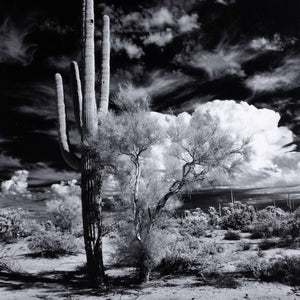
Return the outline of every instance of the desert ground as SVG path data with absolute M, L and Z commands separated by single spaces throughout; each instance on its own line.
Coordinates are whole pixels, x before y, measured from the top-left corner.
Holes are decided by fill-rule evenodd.
M 154 272 L 149 283 L 139 285 L 135 282 L 133 269 L 127 268 L 118 268 L 110 267 L 112 251 L 109 238 L 104 238 L 104 255 L 108 278 L 107 291 L 96 291 L 86 287 L 86 282 L 82 274 L 85 258 L 84 250 L 76 255 L 65 256 L 58 258 L 51 258 L 33 257 L 27 247 L 26 241 L 6 245 L 2 250 L 2 260 L 6 261 L 9 268 L 14 272 L 2 270 L 0 274 L 0 299 L 19 299 L 112 299 L 141 299 L 145 300 L 160 299 L 240 299 L 300 299 L 300 290 L 295 287 L 273 282 L 260 282 L 244 276 L 238 272 L 237 267 L 241 262 L 245 261 L 252 255 L 257 253 L 257 246 L 262 240 L 249 240 L 248 234 L 242 233 L 242 240 L 238 241 L 227 241 L 223 239 L 225 231 L 215 230 L 207 237 L 203 238 L 204 242 L 214 242 L 226 249 L 215 258 L 222 260 L 222 270 L 219 275 L 210 277 L 203 277 L 195 275 L 175 275 L 160 276 Z M 285 255 L 300 255 L 300 249 L 275 249 L 264 250 L 260 255 L 266 258 L 273 258 Z M 251 243 L 251 248 L 246 251 L 239 250 L 241 242 Z

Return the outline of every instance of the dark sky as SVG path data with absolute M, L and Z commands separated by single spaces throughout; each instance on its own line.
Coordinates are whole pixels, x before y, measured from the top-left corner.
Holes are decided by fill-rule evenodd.
M 95 1 L 98 30 L 96 30 L 97 62 L 99 67 L 99 54 L 101 19 L 103 12 L 111 17 L 112 45 L 111 70 L 111 98 L 119 91 L 120 85 L 131 84 L 132 93 L 146 92 L 152 97 L 154 110 L 165 112 L 170 108 L 176 113 L 193 110 L 195 105 L 216 99 L 225 100 L 245 101 L 259 108 L 268 108 L 280 113 L 281 118 L 279 125 L 288 127 L 295 135 L 296 145 L 300 135 L 300 111 L 299 106 L 300 84 L 300 0 L 225 0 L 105 1 Z M 80 58 L 80 23 L 81 1 L 44 0 L 38 1 L 5 0 L 0 2 L 0 99 L 1 103 L 0 118 L 0 178 L 8 178 L 16 169 L 28 169 L 31 173 L 31 184 L 40 184 L 75 176 L 66 166 L 60 156 L 56 133 L 56 114 L 54 84 L 53 76 L 57 72 L 61 72 L 65 80 L 67 100 L 70 104 L 68 75 L 69 63 Z M 78 140 L 73 120 L 71 105 L 69 105 L 69 123 L 74 141 Z

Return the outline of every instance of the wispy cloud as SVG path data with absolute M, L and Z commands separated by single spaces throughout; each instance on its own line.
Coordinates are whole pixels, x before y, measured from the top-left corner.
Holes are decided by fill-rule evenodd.
M 36 46 L 26 42 L 26 38 L 30 32 L 29 27 L 21 28 L 17 27 L 8 17 L 0 27 L 0 63 L 20 64 L 24 66 L 29 65 L 32 61 Z
M 58 170 L 45 163 L 37 163 L 36 165 L 29 168 L 28 167 L 29 173 L 29 184 L 32 185 L 41 185 L 62 181 L 68 181 L 74 179 L 78 179 L 80 175 L 80 174 L 73 171 L 62 170 Z
M 300 56 L 294 56 L 290 57 L 284 58 L 283 63 L 272 71 L 259 73 L 252 76 L 248 78 L 245 82 L 246 86 L 255 92 L 273 92 L 279 90 L 288 90 L 294 88 L 299 85 L 300 75 L 299 65 L 300 63 Z
M 187 42 L 187 50 L 182 53 L 178 54 L 175 58 L 175 62 L 181 65 L 186 65 L 204 70 L 206 72 L 210 79 L 214 79 L 223 77 L 227 75 L 232 75 L 241 76 L 241 77 L 245 75 L 242 65 L 247 62 L 258 56 L 258 55 L 243 45 L 230 45 L 222 41 L 213 51 L 204 50 L 202 46 L 197 44 L 192 47 L 192 51 L 190 51 L 191 46 L 189 42 Z
M 68 68 L 69 68 L 71 60 L 69 57 L 65 56 L 58 56 L 56 57 L 52 56 L 47 59 L 47 62 L 50 67 L 55 69 L 58 70 L 64 70 Z
M 14 169 L 21 168 L 22 166 L 21 159 L 19 158 L 13 157 L 4 152 L 3 152 L 1 153 L 0 154 L 0 170 L 3 171 L 9 168 L 10 169 Z
M 216 3 L 221 3 L 219 4 L 228 5 L 233 4 L 237 1 L 235 0 L 215 0 Z
M 18 93 L 18 97 L 24 99 L 23 102 L 26 102 L 26 104 L 16 108 L 16 110 L 25 114 L 31 114 L 35 115 L 40 116 L 48 120 L 57 118 L 56 103 L 55 84 L 53 79 L 53 82 L 37 82 L 33 83 L 30 87 L 27 86 L 20 89 Z M 74 120 L 73 112 L 72 107 L 72 100 L 68 86 L 68 81 L 66 81 L 64 85 L 65 96 L 65 100 L 67 108 L 67 112 L 69 120 Z
M 66 35 L 73 31 L 73 30 L 72 26 L 66 25 L 62 25 L 60 21 L 58 19 L 54 18 L 45 19 L 43 22 L 39 24 L 39 27 L 40 31 L 47 31 L 53 33 L 55 33 L 61 35 Z

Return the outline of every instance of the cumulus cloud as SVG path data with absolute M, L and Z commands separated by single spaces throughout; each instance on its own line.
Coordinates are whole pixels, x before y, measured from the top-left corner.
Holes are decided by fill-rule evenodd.
M 300 158 L 299 153 L 293 152 L 295 146 L 293 145 L 294 137 L 293 132 L 286 127 L 279 126 L 280 115 L 270 109 L 260 109 L 245 102 L 237 103 L 234 101 L 221 101 L 217 100 L 200 106 L 196 109 L 206 110 L 220 118 L 221 127 L 234 137 L 239 138 L 251 137 L 250 144 L 254 153 L 249 163 L 245 167 L 240 177 L 236 178 L 234 183 L 238 184 L 244 187 L 257 187 L 292 184 L 296 183 L 296 174 L 300 172 Z M 288 144 L 292 145 L 288 147 L 284 147 Z M 291 164 L 295 167 L 290 168 Z
M 299 62 L 300 64 L 300 56 L 295 56 L 293 57 L 289 57 L 284 59 L 282 65 L 276 68 L 270 72 L 263 72 L 252 76 L 248 78 L 245 82 L 246 86 L 255 92 L 273 92 L 279 90 L 289 90 L 294 88 L 298 85 L 300 77 Z
M 81 190 L 79 185 L 77 185 L 77 181 L 78 180 L 74 179 L 67 182 L 62 181 L 60 184 L 52 184 L 51 187 L 52 192 L 59 198 L 63 198 L 63 199 L 76 196 L 78 197 L 80 196 Z
M 130 59 L 136 58 L 140 58 L 143 54 L 143 50 L 139 47 L 129 40 L 118 38 L 120 37 L 114 37 L 112 41 L 112 48 L 116 51 L 125 50 Z
M 175 37 L 180 35 L 200 28 L 197 14 L 189 14 L 183 9 L 178 9 L 178 4 L 174 5 L 157 6 L 126 13 L 121 8 L 117 8 L 114 6 L 104 6 L 103 11 L 116 20 L 112 24 L 112 31 L 114 34 L 112 46 L 115 51 L 125 50 L 129 57 L 130 58 L 139 58 L 145 53 L 143 46 L 152 44 L 163 47 L 172 42 Z M 101 36 L 100 30 L 96 30 L 96 35 Z
M 252 49 L 256 50 L 271 51 L 282 51 L 287 45 L 291 45 L 295 43 L 297 39 L 293 38 L 287 38 L 283 39 L 278 33 L 274 34 L 274 35 L 272 39 L 270 39 L 263 37 L 256 38 L 252 40 L 251 40 L 249 45 Z
M 27 181 L 28 179 L 29 172 L 25 170 L 19 170 L 14 173 L 10 180 L 3 181 L 1 184 L 1 189 L 2 195 L 22 195 L 27 194 L 25 195 L 30 195 L 30 191 L 27 191 L 28 183 Z
M 151 27 L 161 27 L 165 25 L 172 25 L 175 23 L 174 18 L 171 12 L 166 7 L 162 7 L 158 10 L 154 11 L 152 11 L 151 17 L 143 20 L 142 23 L 145 29 L 146 30 L 150 30 Z
M 26 42 L 26 38 L 29 33 L 29 28 L 18 28 L 14 25 L 12 21 L 7 18 L 0 27 L 0 63 L 20 64 L 25 66 L 29 65 L 32 61 L 35 50 L 35 45 L 31 45 Z
M 192 114 L 182 113 L 177 116 L 158 113 L 155 112 L 151 113 L 157 124 L 166 130 L 175 121 L 184 126 L 188 126 L 192 118 L 203 115 L 203 113 L 208 112 L 220 120 L 220 128 L 226 132 L 235 140 L 250 139 L 250 146 L 253 152 L 249 162 L 246 162 L 242 169 L 233 180 L 224 182 L 224 183 L 234 185 L 239 185 L 246 188 L 257 187 L 293 184 L 297 182 L 297 176 L 300 172 L 300 157 L 299 153 L 293 151 L 295 147 L 293 144 L 294 136 L 291 130 L 286 127 L 279 126 L 280 115 L 271 109 L 260 109 L 245 102 L 238 103 L 232 100 L 221 101 L 215 99 L 214 101 L 199 105 Z M 152 164 L 157 164 L 157 168 L 164 166 L 163 159 L 167 147 L 163 146 L 155 146 L 152 151 L 155 158 Z M 287 144 L 292 146 L 286 147 Z
M 195 14 L 191 14 L 193 15 L 184 15 L 182 16 L 178 19 L 179 31 L 182 33 L 188 32 L 193 30 L 196 29 L 200 28 L 200 26 L 198 22 L 198 16 Z
M 161 47 L 164 46 L 170 42 L 173 38 L 173 33 L 171 29 L 169 28 L 165 31 L 152 33 L 144 39 L 144 43 L 145 45 L 150 44 L 155 44 Z

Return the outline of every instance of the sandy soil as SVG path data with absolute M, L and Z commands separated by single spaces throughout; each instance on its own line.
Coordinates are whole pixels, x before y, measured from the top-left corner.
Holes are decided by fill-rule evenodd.
M 85 261 L 84 252 L 74 256 L 68 256 L 57 259 L 35 258 L 29 256 L 25 241 L 6 246 L 5 253 L 9 256 L 6 261 L 10 261 L 11 267 L 19 273 L 13 274 L 0 272 L 0 300 L 7 300 L 14 299 L 18 300 L 37 299 L 86 299 L 125 300 L 130 299 L 151 300 L 170 299 L 174 300 L 197 299 L 221 300 L 226 299 L 300 299 L 300 290 L 294 290 L 292 287 L 276 283 L 264 283 L 239 277 L 233 273 L 238 263 L 247 260 L 248 255 L 253 255 L 256 246 L 254 242 L 249 240 L 253 245 L 250 251 L 238 251 L 240 241 L 222 241 L 222 233 L 215 233 L 212 238 L 206 240 L 222 244 L 226 250 L 221 254 L 221 258 L 225 264 L 223 271 L 225 275 L 221 277 L 208 279 L 206 283 L 200 278 L 195 276 L 167 277 L 152 280 L 148 283 L 140 286 L 135 284 L 129 277 L 125 278 L 133 270 L 127 269 L 111 269 L 106 272 L 111 279 L 109 291 L 104 293 L 91 290 L 85 287 L 79 268 L 83 266 Z M 271 249 L 263 252 L 265 257 L 272 257 L 281 255 L 280 250 L 276 249 Z M 282 254 L 300 255 L 300 250 L 284 250 Z M 109 239 L 104 239 L 104 249 L 109 249 Z M 105 255 L 107 264 L 110 258 L 109 251 Z M 248 241 L 247 236 L 244 236 L 244 241 Z M 126 280 L 126 287 L 123 286 Z

